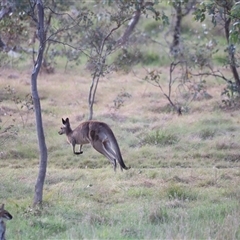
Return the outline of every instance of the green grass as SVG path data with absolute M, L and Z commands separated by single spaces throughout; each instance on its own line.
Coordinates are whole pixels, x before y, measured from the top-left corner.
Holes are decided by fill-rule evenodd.
M 47 175 L 44 194 L 44 203 L 42 209 L 32 209 L 30 206 L 32 198 L 34 179 L 37 174 L 36 170 L 26 168 L 19 171 L 15 169 L 5 168 L 5 173 L 1 175 L 0 179 L 2 183 L 0 190 L 7 194 L 3 198 L 7 203 L 6 207 L 14 216 L 13 220 L 7 222 L 7 228 L 9 239 L 68 239 L 83 238 L 90 239 L 94 238 L 101 239 L 111 238 L 120 239 L 145 238 L 154 239 L 159 238 L 163 239 L 188 238 L 217 238 L 218 234 L 223 233 L 226 237 L 227 231 L 235 240 L 240 236 L 238 219 L 240 190 L 234 177 L 227 183 L 220 177 L 218 178 L 222 185 L 220 189 L 218 183 L 209 186 L 198 187 L 204 178 L 213 178 L 214 171 L 201 173 L 202 170 L 182 169 L 159 169 L 159 176 L 152 179 L 151 175 L 158 169 L 147 169 L 141 172 L 136 169 L 128 170 L 130 172 L 114 174 L 111 168 L 101 169 L 70 169 L 66 170 L 49 168 Z M 222 174 L 226 173 L 233 177 L 237 170 L 221 170 Z M 228 186 L 235 184 L 234 194 L 228 190 Z M 181 180 L 176 175 L 185 176 Z M 231 226 L 227 221 L 231 221 Z

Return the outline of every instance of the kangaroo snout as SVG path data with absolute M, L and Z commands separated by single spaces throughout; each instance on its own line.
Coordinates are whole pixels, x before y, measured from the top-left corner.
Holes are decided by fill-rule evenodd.
M 65 132 L 65 128 L 62 127 L 58 132 L 59 135 L 65 134 L 66 130 Z

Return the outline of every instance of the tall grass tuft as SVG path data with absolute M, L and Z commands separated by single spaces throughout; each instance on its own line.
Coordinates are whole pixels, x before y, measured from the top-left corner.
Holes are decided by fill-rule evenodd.
M 172 185 L 170 185 L 166 190 L 166 194 L 170 200 L 174 200 L 175 199 L 184 201 L 188 200 L 189 201 L 197 200 L 198 197 L 196 193 L 190 189 L 180 185 L 174 184 Z
M 146 134 L 142 141 L 144 144 L 155 145 L 171 145 L 175 144 L 179 141 L 179 137 L 172 133 L 168 133 L 167 131 L 157 130 L 158 131 L 153 131 Z
M 159 207 L 161 208 L 157 208 L 153 210 L 149 213 L 149 222 L 152 224 L 159 224 L 168 222 L 170 220 L 170 216 L 168 211 L 167 208 L 163 207 Z

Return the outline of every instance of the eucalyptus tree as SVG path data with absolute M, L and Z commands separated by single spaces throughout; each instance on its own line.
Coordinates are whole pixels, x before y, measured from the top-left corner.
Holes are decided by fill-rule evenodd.
M 169 3 L 173 8 L 175 12 L 174 14 L 175 16 L 175 20 L 173 34 L 173 39 L 170 48 L 170 52 L 174 55 L 179 53 L 181 46 L 180 48 L 181 38 L 181 34 L 182 22 L 184 18 L 192 12 L 197 2 L 200 2 L 197 0 L 183 0 L 185 1 L 179 0 L 175 0 L 173 1 L 169 1 Z
M 233 91 L 240 93 L 240 79 L 238 70 L 240 61 L 239 56 L 239 43 L 240 37 L 239 39 L 240 19 L 240 6 L 239 1 L 231 0 L 227 1 L 215 0 L 208 1 L 202 1 L 196 8 L 195 15 L 195 19 L 202 22 L 210 18 L 214 26 L 222 26 L 226 40 L 226 51 L 227 55 L 226 59 L 226 63 L 230 68 L 232 72 L 233 79 L 228 79 L 224 78 L 228 83 Z
M 48 154 L 45 139 L 44 131 L 42 121 L 41 107 L 40 100 L 38 92 L 37 80 L 40 69 L 42 64 L 46 41 L 46 37 L 44 29 L 44 8 L 43 4 L 41 0 L 36 0 L 31 7 L 32 11 L 32 16 L 36 23 L 37 33 L 39 41 L 39 46 L 37 59 L 34 65 L 32 72 L 31 79 L 31 83 L 32 97 L 34 106 L 36 121 L 36 127 L 39 147 L 40 153 L 39 170 L 37 180 L 35 186 L 35 191 L 33 203 L 33 206 L 35 206 L 42 203 L 43 195 L 43 188 L 46 174 Z
M 117 52 L 125 49 L 131 35 L 134 31 L 139 21 L 140 17 L 148 12 L 152 12 L 155 19 L 159 19 L 160 13 L 156 10 L 154 5 L 156 1 L 150 2 L 146 2 L 143 0 L 134 0 L 124 1 L 118 0 L 114 1 L 108 0 L 110 1 L 96 1 L 97 8 L 92 8 L 92 24 L 90 28 L 86 29 L 80 45 L 88 59 L 88 68 L 90 71 L 92 76 L 92 80 L 90 85 L 88 101 L 89 109 L 89 119 L 93 119 L 93 107 L 100 78 L 104 76 L 118 67 L 114 61 L 111 61 L 110 56 Z
M 28 18 L 27 13 L 29 10 L 29 1 L 25 0 L 2 0 L 1 2 L 0 17 L 0 47 L 4 49 L 6 51 L 17 46 L 21 45 L 22 42 L 26 42 L 28 38 L 27 30 L 27 26 Z

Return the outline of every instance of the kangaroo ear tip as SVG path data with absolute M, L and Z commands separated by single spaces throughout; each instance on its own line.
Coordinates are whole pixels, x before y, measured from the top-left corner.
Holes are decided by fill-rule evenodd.
M 62 117 L 62 123 L 65 124 L 67 122 L 69 122 L 69 118 L 65 118 L 67 119 L 65 121 Z

